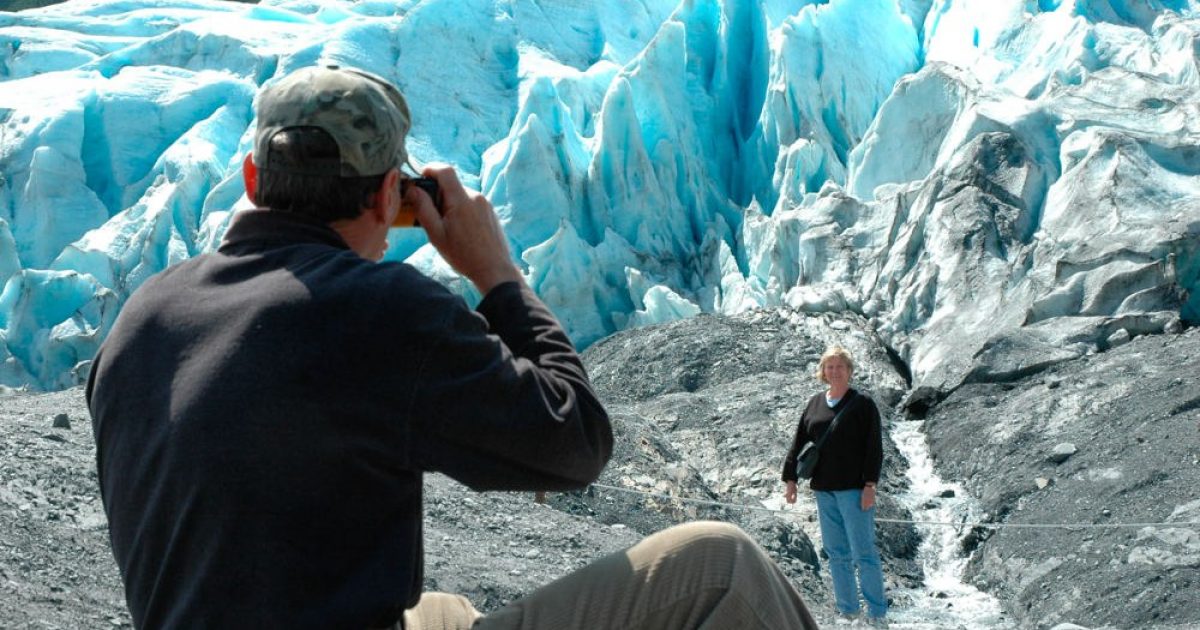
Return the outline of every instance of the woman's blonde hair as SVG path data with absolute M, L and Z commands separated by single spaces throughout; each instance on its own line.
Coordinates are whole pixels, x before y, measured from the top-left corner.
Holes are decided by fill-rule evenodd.
M 853 376 L 854 370 L 854 361 L 848 350 L 840 346 L 831 346 L 822 355 L 818 364 L 815 375 L 818 380 L 823 383 L 828 383 L 824 375 L 824 368 L 828 361 L 834 358 L 839 358 L 843 360 L 847 366 L 850 376 Z

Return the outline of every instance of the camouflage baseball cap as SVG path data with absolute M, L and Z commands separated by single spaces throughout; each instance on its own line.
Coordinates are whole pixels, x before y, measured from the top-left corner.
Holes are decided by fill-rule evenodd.
M 258 97 L 257 108 L 258 120 L 253 152 L 255 165 L 261 169 L 315 175 L 331 175 L 328 171 L 305 171 L 303 165 L 272 160 L 271 140 L 281 131 L 299 128 L 317 128 L 332 136 L 339 150 L 340 171 L 336 174 L 344 178 L 379 175 L 408 162 L 405 139 L 410 126 L 410 112 L 399 90 L 379 76 L 360 70 L 328 66 L 303 68 L 288 75 L 264 89 Z

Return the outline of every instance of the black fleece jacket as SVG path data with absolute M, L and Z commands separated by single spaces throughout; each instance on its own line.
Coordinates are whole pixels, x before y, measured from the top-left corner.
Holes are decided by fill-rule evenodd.
M 882 462 L 882 437 L 880 416 L 877 408 L 870 396 L 851 388 L 833 408 L 828 407 L 824 391 L 812 397 L 801 416 L 791 448 L 786 456 L 781 477 L 783 481 L 797 481 L 795 466 L 800 450 L 806 443 L 818 440 L 831 423 L 835 415 L 847 405 L 851 405 L 838 423 L 836 429 L 824 443 L 810 485 L 813 490 L 831 491 L 863 488 L 865 482 L 879 482 Z
M 96 441 L 100 484 L 113 547 L 135 625 L 141 628 L 361 628 L 389 625 L 419 599 L 423 580 L 422 473 L 440 471 L 476 489 L 563 490 L 583 487 L 597 477 L 612 452 L 612 429 L 574 348 L 546 306 L 522 284 L 496 286 L 472 312 L 461 299 L 405 263 L 372 263 L 359 257 L 326 225 L 288 213 L 259 210 L 238 214 L 218 251 L 175 265 L 147 281 L 128 301 L 95 360 L 87 390 Z

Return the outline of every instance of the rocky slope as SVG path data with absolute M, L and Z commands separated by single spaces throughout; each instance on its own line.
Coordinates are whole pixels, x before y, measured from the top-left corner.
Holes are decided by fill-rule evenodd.
M 934 408 L 925 421 L 931 449 L 942 477 L 961 480 L 982 503 L 993 521 L 1000 524 L 1077 523 L 1077 528 L 1003 528 L 982 536 L 968 569 L 968 579 L 999 597 L 1024 628 L 1047 628 L 1065 619 L 1086 625 L 1120 628 L 1200 628 L 1200 513 L 1200 354 L 1200 330 L 1192 329 L 1183 334 L 1143 337 L 1119 347 L 1003 383 L 972 384 L 961 387 Z M 1189 523 L 1193 525 L 1150 527 L 1112 527 L 1122 523 Z
M 811 374 L 821 350 L 834 341 L 848 346 L 860 362 L 855 381 L 878 401 L 889 427 L 903 410 L 923 414 L 940 474 L 965 484 L 997 523 L 1200 521 L 1195 489 L 1200 473 L 1197 420 L 1200 415 L 1200 333 L 1138 338 L 1125 345 L 1009 382 L 966 385 L 948 394 L 925 390 L 908 394 L 904 374 L 858 316 L 806 315 L 784 310 L 753 312 L 730 318 L 705 316 L 615 335 L 590 348 L 584 358 L 614 418 L 617 451 L 595 487 L 587 492 L 552 494 L 540 505 L 527 493 L 474 493 L 439 475 L 427 480 L 427 588 L 464 593 L 482 610 L 494 609 L 577 567 L 671 524 L 698 518 L 729 520 L 741 525 L 770 552 L 805 595 L 819 619 L 829 620 L 830 598 L 811 500 L 806 495 L 786 513 L 763 511 L 761 501 L 779 494 L 778 469 L 800 407 L 818 388 Z M 0 614 L 0 628 L 127 627 L 119 579 L 109 551 L 94 471 L 94 446 L 79 389 L 39 396 L 9 391 L 0 394 Z M 963 546 L 972 557 L 967 578 L 997 596 L 1020 627 L 1051 627 L 1065 620 L 1108 628 L 1185 628 L 1200 625 L 1195 592 L 1200 543 L 1195 527 L 980 531 Z M 892 587 L 919 585 L 924 576 L 915 555 L 921 538 L 910 526 L 889 525 L 879 528 L 887 578 Z M 906 463 L 888 440 L 880 516 L 905 519 L 911 515 L 895 498 L 903 493 Z M 721 508 L 691 499 L 725 502 L 759 509 Z M 905 607 L 901 588 L 892 588 L 895 608 Z

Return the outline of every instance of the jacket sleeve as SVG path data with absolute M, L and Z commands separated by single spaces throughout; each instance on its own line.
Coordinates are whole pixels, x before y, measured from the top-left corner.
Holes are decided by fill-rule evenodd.
M 611 424 L 588 379 L 580 357 L 552 313 L 528 287 L 514 282 L 494 287 L 473 312 L 459 302 L 448 317 L 443 335 L 426 356 L 411 408 L 413 461 L 423 470 L 439 471 L 475 489 L 540 490 L 580 489 L 596 479 L 611 455 L 613 442 Z
M 797 482 L 798 478 L 795 471 L 796 467 L 796 463 L 800 452 L 804 445 L 810 441 L 805 428 L 805 422 L 808 406 L 802 413 L 797 425 L 792 445 L 785 458 L 781 476 L 781 480 L 785 482 Z
M 878 482 L 880 478 L 883 455 L 881 418 L 877 406 L 871 398 L 863 396 L 865 404 L 863 406 L 867 430 L 864 448 L 864 459 L 862 468 L 864 477 L 861 481 L 865 484 L 867 482 Z

